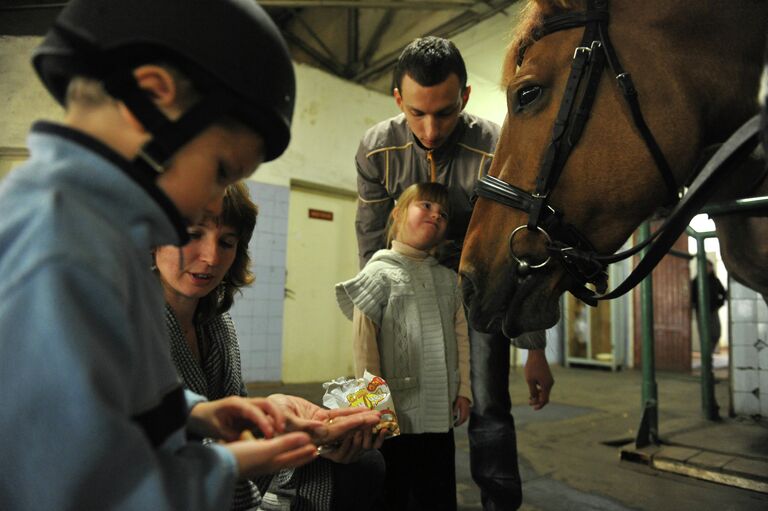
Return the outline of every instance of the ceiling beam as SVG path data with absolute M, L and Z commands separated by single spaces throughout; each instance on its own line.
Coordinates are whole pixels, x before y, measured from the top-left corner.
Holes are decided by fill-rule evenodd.
M 381 42 L 382 37 L 391 25 L 395 14 L 393 10 L 387 10 L 381 18 L 378 23 L 366 47 L 361 56 L 361 60 L 364 66 L 368 65 L 371 59 L 378 48 Z
M 403 2 L 398 2 L 390 0 L 257 0 L 262 7 L 296 8 L 367 8 L 390 9 L 433 10 L 467 10 L 472 8 L 480 2 L 469 0 L 418 0 Z M 10 5 L 0 5 L 0 11 L 28 10 L 37 9 L 56 9 L 66 7 L 67 1 L 62 2 L 40 3 L 22 3 Z
M 520 0 L 506 0 L 481 13 L 471 12 L 467 12 L 435 28 L 425 35 L 434 35 L 450 39 L 451 37 L 500 12 Z M 378 76 L 386 72 L 394 66 L 402 50 L 399 49 L 388 54 L 373 62 L 365 69 L 353 77 L 352 80 L 358 83 L 362 83 Z
M 322 54 L 295 34 L 285 30 L 281 33 L 287 41 L 293 44 L 313 58 L 319 64 L 329 72 L 338 76 L 343 76 L 343 68 L 337 61 L 330 59 Z
M 403 2 L 397 2 L 390 0 L 259 0 L 259 4 L 264 7 L 301 8 L 319 8 L 324 7 L 347 8 L 369 8 L 392 9 L 431 10 L 467 10 L 473 8 L 479 2 L 468 0 L 419 0 Z
M 348 9 L 347 12 L 348 17 L 347 22 L 347 62 L 345 74 L 348 78 L 357 74 L 360 70 L 358 58 L 359 56 L 359 13 L 358 9 Z
M 328 59 L 332 61 L 336 69 L 342 70 L 344 66 L 331 50 L 303 17 L 299 15 L 294 18 L 306 31 L 310 36 L 320 47 L 326 54 Z M 284 33 L 288 33 L 287 31 L 283 31 Z

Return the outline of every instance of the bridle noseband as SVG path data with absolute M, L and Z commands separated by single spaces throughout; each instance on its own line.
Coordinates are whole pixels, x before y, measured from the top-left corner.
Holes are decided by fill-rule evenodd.
M 677 183 L 663 154 L 642 116 L 631 76 L 621 67 L 607 31 L 609 17 L 608 0 L 587 0 L 587 11 L 561 14 L 546 18 L 541 29 L 535 35 L 535 40 L 561 30 L 584 27 L 584 33 L 580 45 L 575 49 L 570 72 L 552 131 L 552 138 L 543 158 L 534 191 L 529 193 L 490 175 L 480 178 L 476 186 L 477 195 L 526 212 L 529 216 L 528 223 L 514 229 L 509 238 L 510 253 L 518 265 L 518 271 L 522 276 L 531 270 L 545 267 L 552 259 L 558 259 L 579 284 L 569 291 L 589 305 L 596 305 L 597 294 L 585 285 L 592 283 L 599 293 L 605 293 L 607 286 L 606 265 L 632 256 L 646 245 L 639 246 L 619 254 L 601 255 L 577 229 L 563 220 L 563 213 L 549 204 L 549 198 L 572 151 L 580 139 L 592 108 L 600 80 L 607 63 L 611 69 L 632 115 L 633 121 L 654 161 L 668 189 L 669 203 L 673 204 L 679 200 L 680 195 Z M 514 253 L 512 245 L 515 235 L 524 228 L 544 236 L 548 255 L 543 262 L 532 263 Z M 521 47 L 517 65 L 522 63 L 526 47 Z

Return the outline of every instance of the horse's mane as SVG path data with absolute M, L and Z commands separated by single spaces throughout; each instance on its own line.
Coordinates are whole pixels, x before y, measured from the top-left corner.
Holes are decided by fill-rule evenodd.
M 502 78 L 502 86 L 505 88 L 515 75 L 518 57 L 520 50 L 536 42 L 538 30 L 542 28 L 544 17 L 562 12 L 583 8 L 584 0 L 528 0 L 525 6 L 521 9 L 517 23 L 512 32 L 513 36 L 505 57 Z

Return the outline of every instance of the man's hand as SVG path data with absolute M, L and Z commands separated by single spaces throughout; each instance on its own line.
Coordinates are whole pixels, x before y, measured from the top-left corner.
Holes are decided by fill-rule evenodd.
M 549 401 L 550 390 L 554 384 L 554 381 L 543 349 L 537 350 L 529 350 L 526 364 L 524 370 L 525 378 L 529 388 L 529 405 L 538 410 L 544 407 Z
M 270 438 L 285 431 L 285 417 L 280 408 L 265 398 L 246 398 L 238 396 L 232 396 L 219 400 L 199 403 L 193 407 L 187 423 L 190 431 L 201 436 L 231 441 L 237 440 L 243 430 L 254 426 L 258 428 L 266 438 Z

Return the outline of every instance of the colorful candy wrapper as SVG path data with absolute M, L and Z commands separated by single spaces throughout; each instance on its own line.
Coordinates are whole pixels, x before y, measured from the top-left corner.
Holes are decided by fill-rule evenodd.
M 381 412 L 381 421 L 374 427 L 373 432 L 377 433 L 382 430 L 387 430 L 390 436 L 396 436 L 401 434 L 390 391 L 385 379 L 365 371 L 363 378 L 358 379 L 341 377 L 323 384 L 325 391 L 323 398 L 323 405 L 330 409 L 352 407 L 364 407 Z

